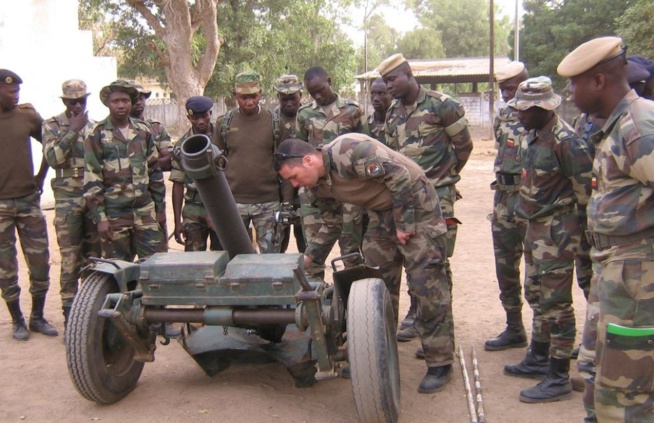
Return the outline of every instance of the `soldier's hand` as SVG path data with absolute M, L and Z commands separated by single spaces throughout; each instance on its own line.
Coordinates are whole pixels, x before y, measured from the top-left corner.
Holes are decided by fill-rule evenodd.
M 170 171 L 172 168 L 172 155 L 170 150 L 168 149 L 160 149 L 162 150 L 158 150 L 159 156 L 158 162 L 159 166 L 162 171 Z
M 183 226 L 180 224 L 175 224 L 174 233 L 174 237 L 177 243 L 183 245 L 185 245 L 184 236 Z
M 113 242 L 115 239 L 113 231 L 108 221 L 103 221 L 97 224 L 97 230 L 101 240 Z
M 69 119 L 69 128 L 71 131 L 78 132 L 82 130 L 88 122 L 88 112 L 84 112 L 77 115 L 72 115 Z
M 398 239 L 399 244 L 403 245 L 407 243 L 410 239 L 411 237 L 415 235 L 415 232 L 404 232 L 398 229 L 396 229 L 396 235 Z

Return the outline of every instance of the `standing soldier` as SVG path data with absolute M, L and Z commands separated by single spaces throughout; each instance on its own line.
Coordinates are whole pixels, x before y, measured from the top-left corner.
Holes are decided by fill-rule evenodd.
M 438 92 L 425 89 L 418 84 L 406 59 L 400 54 L 394 54 L 382 62 L 377 69 L 387 85 L 388 91 L 395 99 L 387 112 L 385 132 L 387 145 L 411 158 L 419 164 L 436 189 L 443 217 L 447 225 L 447 250 L 448 258 L 453 255 L 459 220 L 454 215 L 454 204 L 459 195 L 454 184 L 460 180 L 460 172 L 466 164 L 473 147 L 463 107 L 447 95 Z M 398 332 L 398 341 L 409 341 L 417 336 L 416 327 L 407 324 L 415 319 L 416 301 L 413 297 L 404 328 Z M 447 270 L 450 280 L 452 275 L 448 262 Z M 421 356 L 422 352 L 418 350 L 417 354 Z
M 596 149 L 593 170 L 593 189 L 588 208 L 588 232 L 593 263 L 599 265 L 599 271 L 591 286 L 591 295 L 595 290 L 595 279 L 599 302 L 599 317 L 597 327 L 597 368 L 594 399 L 598 422 L 649 422 L 654 420 L 654 350 L 651 343 L 654 330 L 654 304 L 651 294 L 654 289 L 654 213 L 654 103 L 639 97 L 628 85 L 626 51 L 621 47 L 622 41 L 619 37 L 600 37 L 584 43 L 563 59 L 557 70 L 561 76 L 570 78 L 575 104 L 582 112 L 607 120 L 600 132 L 590 137 Z
M 279 122 L 281 129 L 281 134 L 280 141 L 297 137 L 297 113 L 301 105 L 302 91 L 302 84 L 296 75 L 282 75 L 275 81 L 274 88 L 277 93 L 279 104 L 273 111 L 273 119 Z M 298 252 L 303 253 L 306 247 L 302 227 L 298 219 L 293 224 L 293 232 L 296 242 Z M 293 210 L 297 213 L 300 207 L 300 202 L 298 194 L 298 189 L 294 189 L 290 184 L 283 184 L 284 189 L 293 190 L 292 197 L 292 204 Z M 281 253 L 285 252 L 288 246 L 290 239 L 290 225 L 284 229 L 284 238 L 281 245 Z
M 572 389 L 569 378 L 570 357 L 575 339 L 575 318 L 572 306 L 572 284 L 575 255 L 586 219 L 586 206 L 590 192 L 591 158 L 585 143 L 576 136 L 572 128 L 553 112 L 560 104 L 561 98 L 553 92 L 551 81 L 548 77 L 530 78 L 520 84 L 515 96 L 508 104 L 518 111 L 518 117 L 526 131 L 521 140 L 521 160 L 523 169 L 520 190 L 520 198 L 515 212 L 519 217 L 528 220 L 526 239 L 536 270 L 536 277 L 526 279 L 528 284 L 538 284 L 538 288 L 527 285 L 525 290 L 529 304 L 539 301 L 540 307 L 534 309 L 534 322 L 543 321 L 545 328 L 532 334 L 532 342 L 524 360 L 519 364 L 505 366 L 505 374 L 519 377 L 546 378 L 535 386 L 520 392 L 520 400 L 529 403 L 550 402 L 570 398 Z
M 491 189 L 495 191 L 491 221 L 496 274 L 500 290 L 500 300 L 506 314 L 506 329 L 497 336 L 486 341 L 484 346 L 486 350 L 495 351 L 527 346 L 527 338 L 522 319 L 522 287 L 520 275 L 520 263 L 524 249 L 524 240 L 527 224 L 524 220 L 516 219 L 515 208 L 519 198 L 520 179 L 522 168 L 520 162 L 520 137 L 525 130 L 518 119 L 516 110 L 506 106 L 500 110 L 494 121 L 495 145 L 498 150 L 494 165 L 495 181 L 491 183 Z M 519 84 L 528 78 L 528 73 L 523 62 L 511 62 L 494 74 L 503 99 L 506 103 L 513 99 Z M 527 277 L 533 276 L 531 260 L 525 260 Z M 535 323 L 534 330 L 538 330 L 539 326 Z
M 385 144 L 385 134 L 386 114 L 392 102 L 393 98 L 388 92 L 386 84 L 382 78 L 376 78 L 370 86 L 370 98 L 373 108 L 373 112 L 369 114 L 367 121 L 370 136 Z
M 151 95 L 151 91 L 146 89 L 138 83 L 134 82 L 130 83 L 138 92 L 138 96 L 133 105 L 130 113 L 130 117 L 140 120 L 146 124 L 152 134 L 154 143 L 159 154 L 159 166 L 162 171 L 170 171 L 172 168 L 172 158 L 171 154 L 173 146 L 171 138 L 164 126 L 158 120 L 145 118 L 145 112 L 147 100 Z
M 275 122 L 273 114 L 269 111 L 261 108 L 259 103 L 261 95 L 260 75 L 256 71 L 248 70 L 238 74 L 235 79 L 234 96 L 238 104 L 237 108 L 229 111 L 222 117 L 217 119 L 214 140 L 229 162 L 225 174 L 241 217 L 246 228 L 252 223 L 256 232 L 256 241 L 261 253 L 279 253 L 279 243 L 273 238 L 275 234 L 275 213 L 280 209 L 280 182 L 273 168 L 273 153 L 277 148 L 280 137 L 279 122 Z M 283 201 L 291 202 L 290 196 Z
M 0 289 L 12 318 L 12 331 L 14 340 L 26 341 L 30 336 L 20 306 L 19 298 L 21 289 L 18 283 L 18 269 L 16 245 L 16 230 L 18 234 L 29 272 L 32 307 L 29 323 L 29 330 L 49 336 L 57 336 L 59 332 L 46 321 L 43 315 L 46 297 L 49 286 L 49 256 L 46 223 L 40 208 L 40 195 L 48 165 L 44 161 L 37 175 L 33 175 L 33 167 L 30 137 L 42 142 L 41 127 L 43 120 L 31 104 L 18 104 L 21 78 L 10 70 L 0 69 L 0 142 L 6 154 L 2 155 L 0 166 Z
M 185 251 L 207 251 L 207 238 L 210 238 L 210 250 L 215 251 L 222 249 L 219 239 L 208 219 L 207 212 L 201 200 L 194 181 L 188 177 L 178 161 L 173 160 L 171 173 L 169 179 L 173 182 L 172 197 L 174 216 L 174 234 L 176 242 L 185 246 Z M 177 141 L 176 146 L 180 147 L 184 140 L 196 134 L 204 134 L 210 138 L 214 136 L 215 129 L 211 121 L 213 102 L 211 98 L 200 96 L 189 97 L 185 105 L 187 115 L 192 127 Z
M 66 81 L 62 84 L 62 100 L 66 108 L 64 112 L 45 121 L 43 125 L 43 150 L 45 159 L 55 172 L 55 177 L 51 182 L 55 200 L 55 214 L 54 223 L 61 256 L 60 291 L 64 316 L 66 325 L 74 297 L 77 292 L 81 268 L 89 263 L 89 257 L 101 257 L 101 249 L 97 230 L 83 196 L 84 158 L 84 140 L 92 131 L 96 122 L 88 118 L 86 107 L 87 98 L 90 94 L 84 81 L 74 79 Z
M 331 88 L 331 79 L 325 69 L 321 67 L 313 67 L 305 72 L 304 79 L 305 86 L 313 101 L 301 107 L 297 114 L 298 128 L 297 138 L 307 141 L 314 147 L 331 142 L 340 135 L 353 132 L 367 133 L 364 112 L 356 101 L 343 99 Z M 362 242 L 363 222 L 363 217 L 361 209 L 347 203 L 342 205 L 341 219 L 335 222 L 341 229 L 340 233 L 335 235 L 338 239 L 342 255 L 360 251 Z M 305 200 L 301 191 L 300 195 L 302 219 L 307 243 L 317 236 L 317 232 L 321 226 L 319 211 Z M 317 257 L 308 270 L 310 274 L 320 276 L 324 269 L 325 257 Z M 323 240 L 330 246 L 324 250 L 328 255 L 336 240 L 336 239 Z M 354 264 L 352 260 L 347 264 Z
M 84 143 L 86 166 L 84 176 L 84 195 L 101 239 L 103 257 L 132 261 L 137 254 L 139 258 L 145 258 L 161 250 L 161 244 L 166 241 L 160 225 L 165 221 L 165 196 L 163 175 L 158 166 L 158 153 L 148 127 L 140 121 L 130 118 L 131 105 L 138 98 L 138 91 L 125 81 L 118 80 L 102 88 L 100 95 L 102 103 L 109 108 L 109 116 L 97 124 Z

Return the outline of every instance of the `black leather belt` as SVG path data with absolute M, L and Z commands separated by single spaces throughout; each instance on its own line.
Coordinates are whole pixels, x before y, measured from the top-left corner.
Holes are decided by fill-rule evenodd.
M 188 203 L 203 205 L 203 203 L 197 190 L 187 190 L 185 198 L 185 201 Z
M 604 250 L 616 245 L 620 245 L 645 239 L 654 238 L 654 226 L 640 232 L 628 235 L 617 236 L 617 235 L 612 236 L 594 232 L 586 231 L 586 237 L 590 244 L 597 250 Z

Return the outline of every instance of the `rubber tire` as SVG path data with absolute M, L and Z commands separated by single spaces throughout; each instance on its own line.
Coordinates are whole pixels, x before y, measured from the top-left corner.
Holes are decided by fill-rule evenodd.
M 134 350 L 117 331 L 111 322 L 98 316 L 98 312 L 102 306 L 107 294 L 118 292 L 118 286 L 112 275 L 95 272 L 85 279 L 74 299 L 65 333 L 65 341 L 69 373 L 76 388 L 82 396 L 91 401 L 102 404 L 113 404 L 128 395 L 135 387 L 143 369 L 144 363 L 133 360 Z M 119 344 L 110 350 L 107 339 L 112 339 L 112 345 Z
M 360 421 L 367 423 L 387 422 L 393 423 L 398 420 L 400 409 L 400 380 L 397 344 L 395 333 L 395 319 L 390 295 L 383 280 L 375 278 L 369 278 L 353 282 L 349 296 L 347 312 L 347 339 L 348 361 L 350 365 L 351 379 L 355 402 Z

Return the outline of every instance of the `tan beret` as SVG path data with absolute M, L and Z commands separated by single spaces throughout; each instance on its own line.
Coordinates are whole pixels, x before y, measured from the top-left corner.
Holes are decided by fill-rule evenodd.
M 621 46 L 623 40 L 618 37 L 600 37 L 582 44 L 564 58 L 558 66 L 557 71 L 560 76 L 567 77 L 571 77 L 579 75 L 601 63 L 616 57 L 624 52 Z
M 382 77 L 386 75 L 404 63 L 407 63 L 407 61 L 401 53 L 396 53 L 389 57 L 383 61 L 378 65 L 377 70 Z
M 543 76 L 534 78 L 531 78 L 524 81 L 519 85 L 514 98 L 508 102 L 509 106 L 515 109 L 523 111 L 533 107 L 539 107 L 546 110 L 554 110 L 561 104 L 561 97 L 554 93 L 550 78 Z
M 501 83 L 505 81 L 521 74 L 525 69 L 524 63 L 517 61 L 513 61 L 499 68 L 495 72 L 495 78 L 498 83 Z

